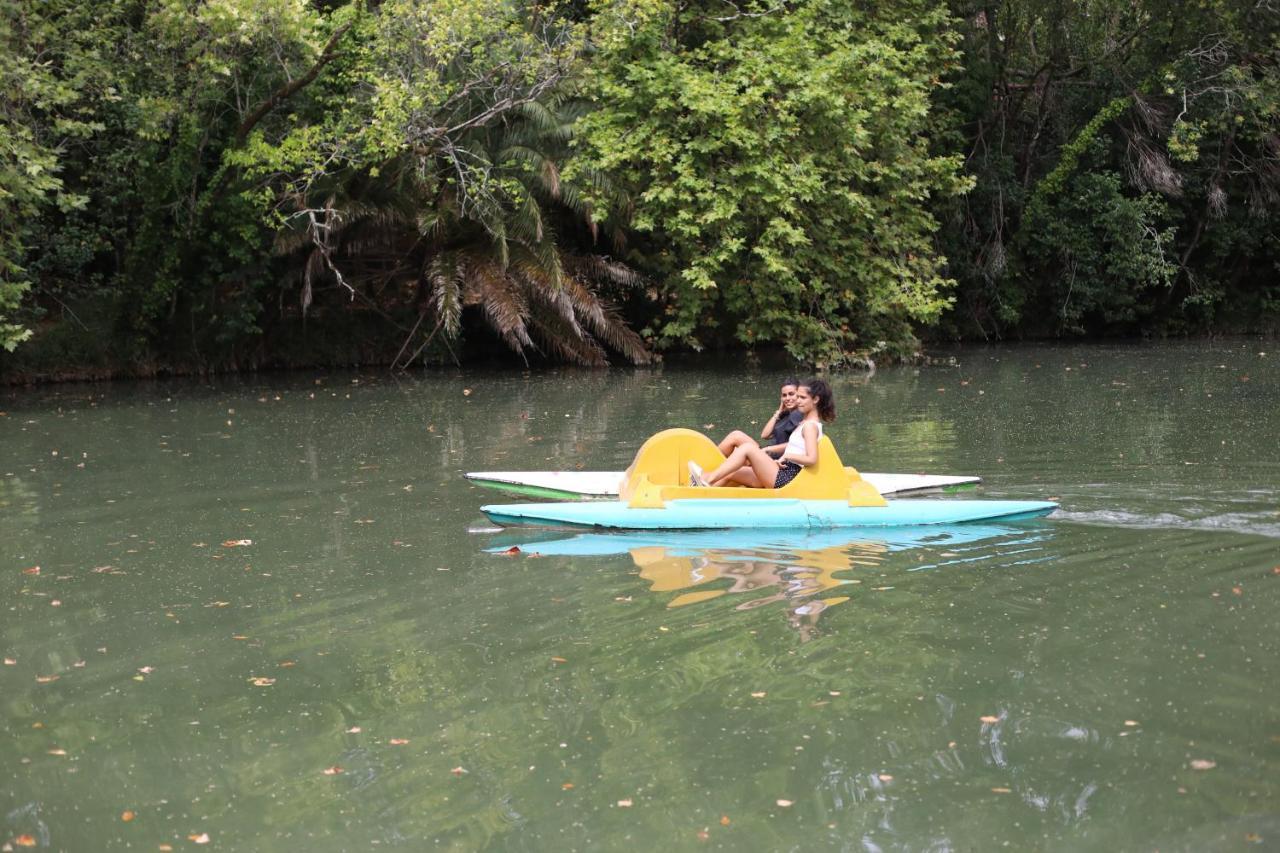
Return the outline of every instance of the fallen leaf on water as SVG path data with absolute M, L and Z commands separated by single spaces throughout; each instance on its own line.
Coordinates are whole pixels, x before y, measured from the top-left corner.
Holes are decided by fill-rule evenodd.
M 41 571 L 40 566 L 34 566 L 29 568 L 22 570 L 23 574 L 30 575 L 39 575 Z
M 1125 720 L 1123 725 L 1131 727 L 1139 725 L 1138 721 L 1132 720 Z
M 1011 793 L 1011 789 L 1006 787 L 994 787 L 990 790 L 994 793 L 1001 793 L 999 794 Z
M 54 607 L 58 607 L 62 605 L 62 600 L 55 599 L 50 602 L 50 605 Z
M 188 835 L 188 839 L 194 843 L 199 844 L 205 844 L 209 843 L 210 839 L 209 835 L 206 833 L 201 833 L 199 834 L 192 834 Z
M 150 666 L 145 666 L 138 668 L 137 672 L 144 674 L 149 674 L 154 672 L 154 667 Z
M 73 663 L 72 666 L 75 668 L 83 668 L 87 666 L 87 662 L 83 660 L 80 660 Z
M 730 818 L 726 815 L 722 815 L 720 818 L 720 824 L 723 826 L 729 826 L 731 822 Z
M 230 539 L 222 542 L 222 547 L 236 547 L 249 546 L 254 543 L 251 539 Z
M 561 657 L 557 657 L 553 656 L 550 661 L 557 663 L 567 663 L 567 659 Z
M 752 698 L 764 698 L 767 694 L 767 692 L 763 691 L 753 692 L 750 694 Z
M 287 661 L 282 661 L 277 665 L 284 668 L 294 667 L 296 664 L 296 662 L 291 660 L 285 660 Z
M 405 745 L 409 743 L 409 739 L 393 738 L 388 741 L 389 744 L 394 746 Z
M 55 748 L 47 750 L 47 754 L 55 756 L 66 756 L 68 752 L 64 749 L 60 748 Z
M 136 817 L 135 813 L 131 810 L 125 810 L 121 815 L 121 820 L 125 822 L 130 822 Z
M 232 639 L 241 641 L 250 639 L 245 635 L 232 635 Z
M 58 675 L 50 675 L 46 676 L 36 676 L 36 683 L 50 683 L 59 680 L 60 676 Z
M 980 717 L 980 721 L 987 724 L 994 724 L 999 722 L 999 717 L 989 715 L 985 715 Z
M 574 783 L 570 782 L 565 782 L 561 786 L 563 790 L 571 790 L 575 787 Z
M 1205 759 L 1194 759 L 1190 761 L 1190 767 L 1195 770 L 1208 770 L 1216 767 L 1216 761 Z
M 793 805 L 793 801 L 785 799 L 777 799 L 776 802 L 777 805 L 784 808 L 789 807 Z
M 353 734 L 359 733 L 363 730 L 358 726 L 352 726 L 346 730 L 346 733 Z
M 829 695 L 835 697 L 837 697 L 841 695 L 841 691 L 828 691 Z
M 879 774 L 878 779 L 883 782 L 888 782 L 893 781 L 894 777 L 889 774 Z
M 250 680 L 254 686 L 270 686 L 274 684 L 277 679 L 264 677 L 255 677 Z
M 630 808 L 633 804 L 633 800 L 629 799 L 622 799 L 617 801 L 617 806 L 624 808 Z
M 336 765 L 326 768 L 322 771 L 324 775 L 329 775 L 331 776 L 340 774 L 344 772 L 342 767 Z
M 14 840 L 14 844 L 21 847 L 32 847 L 36 846 L 37 842 L 33 836 L 24 834 L 17 836 Z

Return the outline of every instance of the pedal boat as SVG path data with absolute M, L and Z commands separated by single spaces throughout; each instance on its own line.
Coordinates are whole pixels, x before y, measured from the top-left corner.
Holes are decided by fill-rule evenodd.
M 688 484 L 690 460 L 709 471 L 724 461 L 714 442 L 694 430 L 678 428 L 661 431 L 644 442 L 625 474 L 617 500 L 485 505 L 480 509 L 495 523 L 506 526 L 526 526 L 653 530 L 761 528 L 813 529 L 947 524 L 1032 518 L 1046 515 L 1058 508 L 1055 502 L 933 499 L 887 500 L 854 469 L 845 467 L 829 437 L 820 439 L 817 463 L 807 467 L 782 489 L 761 489 L 742 487 L 696 487 Z

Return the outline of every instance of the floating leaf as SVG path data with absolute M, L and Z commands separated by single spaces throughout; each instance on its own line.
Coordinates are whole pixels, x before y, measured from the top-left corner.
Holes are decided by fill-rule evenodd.
M 346 733 L 351 734 L 356 734 L 362 731 L 361 727 L 357 726 L 352 726 L 346 730 Z
M 889 774 L 879 774 L 878 779 L 883 782 L 889 782 L 893 781 L 894 777 Z
M 562 784 L 562 790 L 571 790 L 575 787 L 574 783 L 570 782 L 566 782 Z
M 396 738 L 392 738 L 387 742 L 391 745 L 395 746 L 406 745 L 410 742 L 408 739 Z
M 324 775 L 332 776 L 340 774 L 344 772 L 343 768 L 337 765 L 326 768 L 322 771 Z
M 1205 759 L 1194 759 L 1190 761 L 1190 767 L 1195 770 L 1208 770 L 1216 767 L 1216 761 Z
M 786 808 L 793 806 L 793 801 L 786 799 L 777 799 L 776 804 L 781 807 Z
M 999 722 L 1000 718 L 996 716 L 986 715 L 980 717 L 980 721 L 986 724 L 994 724 Z
M 60 676 L 58 675 L 49 675 L 45 676 L 36 676 L 36 683 L 50 683 L 59 680 Z
M 559 663 L 567 663 L 567 659 L 561 657 L 557 657 L 553 656 L 551 659 L 552 662 Z
M 255 677 L 250 679 L 253 685 L 261 687 L 270 686 L 275 683 L 276 679 L 264 677 Z
M 250 539 L 231 539 L 221 542 L 223 548 L 251 546 L 254 542 Z
M 189 840 L 196 844 L 207 844 L 210 840 L 210 836 L 206 833 L 202 833 L 198 834 L 192 834 L 188 835 L 188 840 Z
M 990 789 L 994 793 L 1004 794 L 1011 793 L 1011 789 L 1006 787 L 994 787 Z
M 630 808 L 633 804 L 633 800 L 629 799 L 622 799 L 617 801 L 617 806 L 623 808 Z
M 47 754 L 55 756 L 67 756 L 67 750 L 60 748 L 55 748 L 47 750 Z
M 138 668 L 137 672 L 144 674 L 149 674 L 154 672 L 154 667 L 150 666 L 145 666 Z
M 752 698 L 763 698 L 767 695 L 767 691 L 759 691 L 757 692 L 753 692 L 750 694 Z
M 1125 720 L 1123 725 L 1131 727 L 1139 725 L 1138 721 L 1132 720 Z

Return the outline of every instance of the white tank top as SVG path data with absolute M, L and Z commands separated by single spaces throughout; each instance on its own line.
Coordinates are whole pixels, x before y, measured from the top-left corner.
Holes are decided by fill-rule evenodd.
M 802 421 L 796 428 L 790 437 L 784 450 L 782 458 L 786 459 L 794 455 L 803 455 L 805 452 L 805 442 L 803 434 L 803 429 L 806 421 Z M 817 440 L 820 441 L 823 435 L 823 424 L 818 420 L 817 425 L 818 432 Z

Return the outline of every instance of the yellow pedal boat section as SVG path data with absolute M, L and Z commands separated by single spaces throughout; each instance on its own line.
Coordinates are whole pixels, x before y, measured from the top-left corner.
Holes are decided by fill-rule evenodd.
M 708 471 L 720 465 L 725 459 L 714 442 L 702 433 L 686 428 L 672 428 L 657 433 L 643 444 L 624 476 L 619 492 L 620 501 L 633 508 L 659 508 L 674 500 L 741 500 L 784 499 L 845 501 L 850 507 L 883 507 L 887 505 L 880 493 L 853 468 L 844 466 L 830 438 L 824 435 L 819 441 L 817 462 L 801 470 L 793 480 L 781 489 L 769 489 L 742 487 L 696 487 L 689 484 L 689 461 Z

